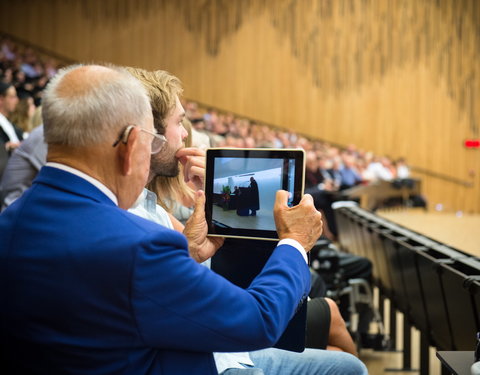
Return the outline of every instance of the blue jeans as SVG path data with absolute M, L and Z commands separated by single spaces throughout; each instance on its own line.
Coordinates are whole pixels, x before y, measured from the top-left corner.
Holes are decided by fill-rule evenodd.
M 306 349 L 301 353 L 294 352 L 272 348 L 250 352 L 250 356 L 255 366 L 254 368 L 250 367 L 243 369 L 227 369 L 221 375 L 317 375 L 367 375 L 368 371 L 364 364 L 356 357 L 348 353 L 315 349 Z

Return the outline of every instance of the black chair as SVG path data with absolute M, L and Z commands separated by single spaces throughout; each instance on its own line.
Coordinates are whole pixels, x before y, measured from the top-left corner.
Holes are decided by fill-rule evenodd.
M 399 239 L 399 261 L 401 265 L 401 270 L 405 288 L 405 296 L 407 300 L 407 315 L 411 322 L 421 331 L 428 333 L 430 330 L 426 313 L 425 292 L 422 286 L 421 280 L 419 276 L 417 262 L 417 253 L 426 251 L 428 248 L 422 239 L 413 237 L 409 238 L 403 238 Z
M 376 226 L 372 225 L 370 229 L 371 229 L 371 239 L 372 247 L 376 250 L 377 260 L 376 265 L 378 278 L 376 283 L 381 293 L 390 299 L 393 298 L 393 286 L 392 277 L 387 257 L 387 254 L 384 248 L 384 244 L 382 238 L 388 234 L 392 232 L 388 227 L 380 225 Z
M 377 261 L 377 252 L 372 243 L 371 238 L 371 227 L 377 224 L 370 217 L 363 215 L 359 221 L 359 235 L 360 245 L 362 249 L 364 256 L 370 260 L 374 266 L 373 271 L 375 275 L 375 279 L 377 276 L 376 274 L 377 270 L 375 266 L 378 262 Z
M 397 309 L 407 316 L 409 311 L 407 293 L 406 295 L 405 281 L 403 276 L 400 252 L 400 246 L 399 242 L 406 240 L 405 234 L 395 231 L 383 232 L 382 240 L 389 271 L 392 284 L 391 298 L 392 302 Z
M 404 315 L 411 325 L 413 325 L 420 330 L 420 373 L 425 374 L 429 374 L 429 346 L 434 343 L 431 333 L 431 328 L 427 313 L 427 305 L 430 291 L 424 289 L 420 276 L 417 262 L 419 254 L 423 253 L 431 247 L 435 247 L 439 244 L 423 236 L 410 232 L 406 237 L 399 240 L 399 261 L 401 265 L 407 301 L 407 314 Z
M 368 258 L 367 254 L 367 250 L 363 241 L 363 235 L 362 230 L 363 222 L 362 217 L 358 215 L 354 212 L 350 211 L 350 215 L 352 219 L 352 224 L 351 228 L 352 234 L 352 247 L 350 252 L 356 255 Z M 341 228 L 339 231 L 340 232 Z
M 355 248 L 356 248 L 354 232 L 354 229 L 356 225 L 355 214 L 348 208 L 356 203 L 350 202 L 335 202 L 332 206 L 334 210 L 335 219 L 337 223 L 337 227 L 341 229 L 338 232 L 338 239 L 340 246 L 341 250 L 350 253 L 356 253 Z
M 447 310 L 445 297 L 440 276 L 441 264 L 452 262 L 452 257 L 459 254 L 440 247 L 432 247 L 422 251 L 416 251 L 417 261 L 417 268 L 418 276 L 423 292 L 425 304 L 426 316 L 430 330 L 431 344 L 441 350 L 453 350 L 453 339 L 449 316 Z
M 474 307 L 476 312 L 476 316 L 480 318 L 480 281 L 477 277 L 473 278 L 469 277 L 465 282 L 464 285 L 470 292 L 473 296 L 474 303 Z
M 480 280 L 480 262 L 474 259 L 460 255 L 460 257 L 450 262 L 440 264 L 439 272 L 445 295 L 446 306 L 452 333 L 453 346 L 452 350 L 470 350 L 474 347 L 476 332 L 480 331 L 479 312 L 476 307 L 475 298 L 478 298 L 479 289 L 474 287 L 476 281 Z

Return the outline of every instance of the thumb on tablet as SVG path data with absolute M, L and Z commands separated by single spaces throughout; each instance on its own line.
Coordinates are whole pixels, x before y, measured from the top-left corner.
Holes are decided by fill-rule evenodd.
M 275 206 L 279 206 L 278 208 L 282 206 L 287 206 L 289 195 L 290 197 L 290 193 L 284 190 L 278 190 L 276 193 L 276 195 Z M 274 207 L 274 209 L 276 208 L 278 207 Z
M 205 205 L 206 201 L 205 194 L 202 190 L 198 190 L 195 194 L 195 200 L 193 216 L 194 215 L 198 217 L 204 217 L 205 215 Z
M 306 251 L 309 251 L 320 236 L 322 232 L 323 223 L 321 214 L 315 208 L 312 197 L 308 194 L 304 196 L 299 204 L 293 207 L 287 207 L 289 192 L 281 190 L 277 192 L 274 210 L 274 215 L 277 232 L 280 239 L 290 238 L 296 240 L 303 246 Z

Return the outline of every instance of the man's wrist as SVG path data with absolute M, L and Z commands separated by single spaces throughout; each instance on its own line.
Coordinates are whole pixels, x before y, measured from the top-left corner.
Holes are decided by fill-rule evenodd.
M 308 260 L 306 252 L 303 246 L 296 240 L 289 238 L 285 238 L 287 239 L 283 239 L 278 242 L 277 246 L 283 245 L 285 245 L 283 244 L 292 246 L 298 250 L 301 254 L 307 264 L 308 264 Z

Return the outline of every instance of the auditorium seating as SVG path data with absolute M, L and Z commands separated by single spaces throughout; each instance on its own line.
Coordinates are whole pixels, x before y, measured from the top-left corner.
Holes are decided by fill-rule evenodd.
M 403 313 L 405 324 L 415 326 L 421 333 L 422 346 L 433 346 L 440 350 L 473 350 L 475 343 L 475 333 L 480 330 L 480 260 L 459 250 L 449 247 L 378 216 L 355 205 L 350 204 L 346 205 L 338 204 L 334 208 L 339 230 L 339 243 L 342 250 L 367 257 L 372 261 L 374 269 L 374 282 L 380 291 L 381 297 L 389 299 L 393 308 Z M 428 373 L 428 351 L 421 351 L 421 373 Z
M 439 265 L 439 273 L 445 296 L 447 312 L 452 333 L 453 345 L 453 350 L 471 350 L 475 342 L 472 331 L 476 332 L 480 330 L 478 311 L 475 304 L 475 293 L 478 298 L 478 289 L 476 290 L 471 288 L 471 282 L 480 278 L 480 262 L 471 258 L 461 257 Z

